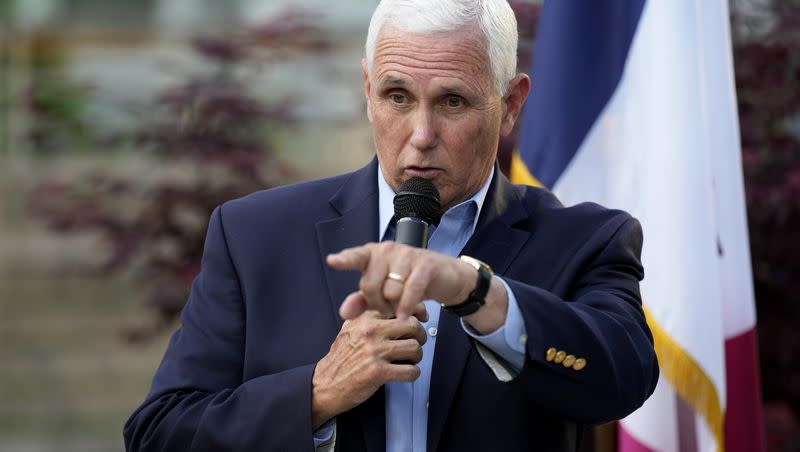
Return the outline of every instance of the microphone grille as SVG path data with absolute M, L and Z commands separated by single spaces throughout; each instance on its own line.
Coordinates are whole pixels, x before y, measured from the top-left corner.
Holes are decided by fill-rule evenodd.
M 417 218 L 429 224 L 438 225 L 441 216 L 440 211 L 440 199 L 438 191 L 434 185 L 430 180 L 419 177 L 413 177 L 402 183 L 398 190 L 394 198 L 394 209 L 396 218 L 413 217 Z

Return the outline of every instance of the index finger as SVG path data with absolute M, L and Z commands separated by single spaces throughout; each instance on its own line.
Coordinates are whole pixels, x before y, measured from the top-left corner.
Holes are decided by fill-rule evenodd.
M 363 271 L 367 266 L 370 261 L 372 243 L 361 246 L 343 249 L 337 253 L 329 254 L 326 258 L 327 265 L 339 270 L 354 270 Z

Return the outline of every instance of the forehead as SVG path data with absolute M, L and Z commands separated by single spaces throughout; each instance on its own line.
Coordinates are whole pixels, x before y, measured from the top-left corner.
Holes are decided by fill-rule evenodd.
M 491 83 L 490 67 L 484 38 L 480 32 L 471 28 L 453 31 L 439 32 L 424 35 L 404 32 L 386 26 L 377 40 L 373 62 L 372 75 L 374 81 L 380 83 L 389 81 L 396 82 L 409 78 L 415 79 L 421 77 L 458 79 L 477 88 Z

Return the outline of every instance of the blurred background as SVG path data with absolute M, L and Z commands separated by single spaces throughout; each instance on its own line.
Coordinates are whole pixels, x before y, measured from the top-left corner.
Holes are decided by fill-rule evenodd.
M 121 425 L 143 398 L 198 268 L 208 214 L 221 202 L 262 188 L 339 173 L 363 166 L 373 155 L 371 134 L 364 112 L 360 63 L 367 25 L 377 0 L 295 0 L 0 0 L 0 451 L 122 451 Z M 799 317 L 800 223 L 800 0 L 730 0 L 730 5 L 748 215 L 756 297 L 767 440 L 771 450 L 790 450 L 800 443 L 800 363 L 800 333 L 793 325 Z M 517 12 L 522 36 L 521 69 L 527 69 L 541 1 L 510 1 Z M 514 138 L 502 143 L 504 166 Z

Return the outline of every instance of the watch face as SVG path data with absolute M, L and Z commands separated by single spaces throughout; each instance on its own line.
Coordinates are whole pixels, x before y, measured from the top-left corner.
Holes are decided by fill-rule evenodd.
M 488 272 L 490 276 L 493 275 L 493 271 L 489 265 L 481 261 L 470 256 L 462 255 L 459 258 L 459 259 L 470 264 L 472 266 L 477 270 L 481 269 L 481 268 Z
M 485 304 L 485 298 L 490 286 L 493 273 L 490 267 L 486 264 L 472 257 L 463 255 L 458 258 L 471 265 L 478 273 L 476 285 L 466 300 L 458 304 L 447 306 L 442 305 L 444 309 L 454 314 L 462 317 L 474 313 Z

